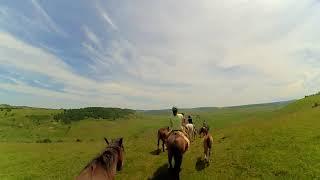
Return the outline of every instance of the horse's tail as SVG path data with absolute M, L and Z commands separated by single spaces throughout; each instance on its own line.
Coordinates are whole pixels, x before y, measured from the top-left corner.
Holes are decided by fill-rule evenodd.
M 174 168 L 177 174 L 178 173 L 179 175 L 181 165 L 182 163 L 182 155 L 183 157 L 181 150 L 180 152 L 179 146 L 178 148 L 175 144 L 172 150 L 173 150 L 173 154 L 175 165 L 174 163 Z

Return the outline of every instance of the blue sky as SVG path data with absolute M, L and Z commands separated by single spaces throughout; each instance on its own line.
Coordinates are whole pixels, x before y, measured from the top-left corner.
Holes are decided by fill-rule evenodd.
M 1 0 L 0 5 L 0 103 L 58 108 L 65 108 L 91 106 L 113 106 L 140 109 L 149 109 L 166 108 L 176 105 L 180 107 L 215 106 L 225 106 L 285 100 L 302 97 L 320 90 L 320 1 L 316 0 L 305 1 L 291 0 L 261 0 L 257 1 L 239 0 L 221 1 L 211 0 L 193 1 L 195 0 L 159 1 L 141 0 L 137 1 L 97 0 L 77 0 L 63 1 L 27 0 L 23 1 Z

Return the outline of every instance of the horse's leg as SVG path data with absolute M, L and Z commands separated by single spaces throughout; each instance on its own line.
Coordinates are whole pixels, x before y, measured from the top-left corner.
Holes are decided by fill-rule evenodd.
M 210 163 L 211 155 L 211 147 L 209 150 L 209 161 Z
M 166 141 L 162 140 L 162 149 L 164 153 L 165 151 L 165 147 L 164 149 L 165 142 Z
M 168 157 L 169 169 L 172 169 L 172 160 L 173 156 L 171 151 L 169 149 L 168 151 Z
M 195 140 L 194 135 L 195 135 L 194 128 L 192 130 L 192 137 L 190 137 L 194 140 L 193 141 Z
M 158 137 L 157 150 L 159 150 L 160 138 Z
M 207 151 L 207 147 L 208 146 L 204 145 L 204 160 L 207 161 L 207 153 L 208 149 Z

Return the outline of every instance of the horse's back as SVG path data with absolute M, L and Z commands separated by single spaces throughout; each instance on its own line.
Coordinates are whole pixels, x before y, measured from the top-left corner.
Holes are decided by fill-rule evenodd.
M 187 141 L 186 143 L 184 137 L 181 136 L 181 135 L 176 132 L 175 132 L 169 136 L 167 141 L 168 149 L 168 150 L 175 151 L 179 151 L 183 153 L 186 151 L 187 145 Z

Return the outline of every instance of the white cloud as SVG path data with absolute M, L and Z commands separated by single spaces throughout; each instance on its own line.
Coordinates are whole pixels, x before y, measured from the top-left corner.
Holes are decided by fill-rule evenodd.
M 100 41 L 96 34 L 88 27 L 87 26 L 83 26 L 82 28 L 87 38 L 94 44 L 98 47 L 99 47 L 101 46 Z
M 141 97 L 160 100 L 163 97 L 170 97 L 175 93 L 160 92 L 154 93 L 154 91 L 147 92 L 143 91 L 143 87 L 128 84 L 120 82 L 112 82 L 98 81 L 87 78 L 77 74 L 73 73 L 72 68 L 66 64 L 59 58 L 41 49 L 34 47 L 14 38 L 14 37 L 6 33 L 0 33 L 0 54 L 1 52 L 0 64 L 2 67 L 15 68 L 27 78 L 29 73 L 36 73 L 39 77 L 46 76 L 50 79 L 48 83 L 53 82 L 63 84 L 64 87 L 59 91 L 58 91 L 36 87 L 20 81 L 15 80 L 19 84 L 0 83 L 0 88 L 11 91 L 22 93 L 31 94 L 35 96 L 40 96 L 76 101 L 83 104 L 128 107 L 134 108 L 139 107 L 141 108 L 146 106 L 149 102 L 145 102 L 139 105 L 134 101 L 128 101 L 127 97 Z
M 155 87 L 171 94 L 176 93 L 180 96 L 172 96 L 165 100 L 168 104 L 175 102 L 184 106 L 245 104 L 301 97 L 305 94 L 313 93 L 316 88 L 312 85 L 312 78 L 307 78 L 305 72 L 317 73 L 318 68 L 305 62 L 298 61 L 299 57 L 293 55 L 297 52 L 309 49 L 319 52 L 319 39 L 316 32 L 320 30 L 317 20 L 320 16 L 318 9 L 320 5 L 310 1 L 213 1 L 209 0 L 200 2 L 190 1 L 165 1 L 157 2 L 143 1 L 138 4 L 131 1 L 117 7 L 117 22 L 124 24 L 129 28 L 121 31 L 134 45 L 129 48 L 124 48 L 128 45 L 120 45 L 126 51 L 135 54 L 133 62 L 124 67 L 138 79 L 135 84 L 145 88 L 154 88 L 154 84 L 149 82 L 176 84 L 186 84 L 185 91 L 168 86 L 162 87 Z M 101 56 L 100 62 L 109 62 L 108 58 Z M 147 14 L 140 9 L 149 9 Z M 122 58 L 112 58 L 116 61 Z

